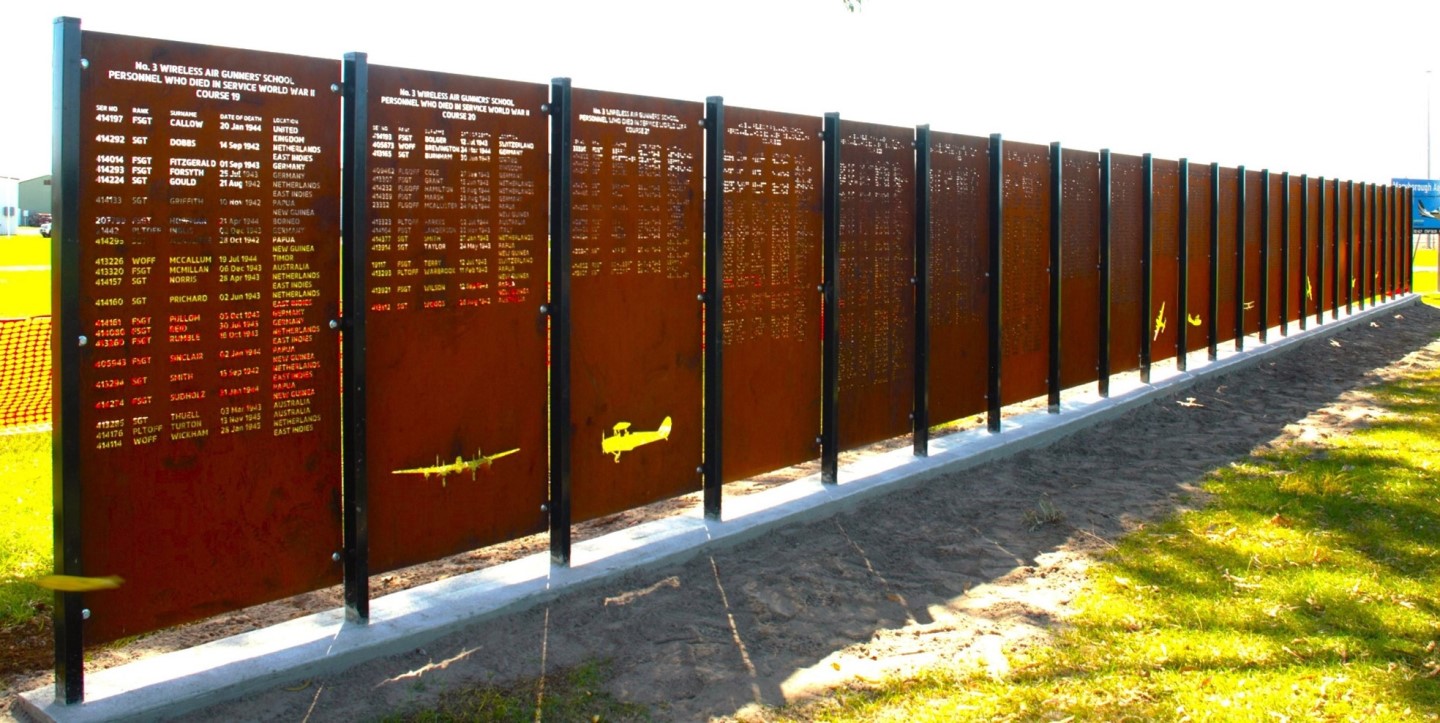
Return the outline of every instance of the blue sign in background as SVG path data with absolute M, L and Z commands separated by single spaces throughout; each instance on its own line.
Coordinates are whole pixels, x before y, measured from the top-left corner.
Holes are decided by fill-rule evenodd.
M 1414 189 L 1414 201 L 1411 210 L 1414 231 L 1440 232 L 1440 180 L 1414 179 L 1398 179 L 1391 179 L 1396 187 Z

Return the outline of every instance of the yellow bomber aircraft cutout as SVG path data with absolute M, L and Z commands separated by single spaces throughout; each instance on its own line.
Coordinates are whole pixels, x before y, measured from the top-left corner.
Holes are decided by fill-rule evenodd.
M 641 446 L 662 440 L 667 440 L 672 428 L 672 420 L 670 416 L 666 416 L 656 431 L 630 431 L 631 423 L 622 421 L 615 424 L 612 429 L 612 433 L 608 437 L 602 432 L 602 449 L 604 453 L 613 455 L 616 463 L 620 463 L 620 457 L 622 453 L 633 450 Z
M 519 448 L 513 449 L 487 456 L 477 449 L 477 456 L 471 460 L 466 460 L 458 455 L 454 462 L 449 464 L 441 464 L 438 455 L 434 466 L 395 470 L 391 474 L 418 474 L 427 479 L 433 475 L 439 476 L 444 487 L 448 475 L 462 473 L 466 471 L 471 472 L 473 481 L 478 471 L 490 469 L 493 462 L 498 459 L 518 452 Z

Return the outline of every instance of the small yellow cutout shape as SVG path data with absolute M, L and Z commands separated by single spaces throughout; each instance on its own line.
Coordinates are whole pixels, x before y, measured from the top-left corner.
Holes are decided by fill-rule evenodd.
M 630 431 L 631 423 L 623 421 L 616 423 L 612 429 L 612 434 L 606 436 L 602 431 L 602 452 L 613 455 L 615 462 L 619 463 L 621 454 L 628 451 L 632 451 L 641 446 L 662 440 L 667 440 L 672 428 L 672 417 L 666 416 L 656 431 Z

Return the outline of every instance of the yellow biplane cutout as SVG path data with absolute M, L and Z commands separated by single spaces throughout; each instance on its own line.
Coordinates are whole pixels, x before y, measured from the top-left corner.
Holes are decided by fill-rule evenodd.
M 1243 305 L 1243 309 L 1248 311 L 1255 309 L 1256 305 L 1256 301 L 1246 301 Z
M 666 416 L 656 431 L 630 431 L 631 423 L 622 421 L 614 424 L 611 435 L 607 436 L 602 432 L 602 449 L 604 453 L 613 455 L 616 463 L 619 463 L 621 454 L 647 444 L 662 440 L 667 440 L 672 428 L 672 417 Z
M 55 591 L 66 592 L 91 592 L 103 590 L 116 589 L 123 584 L 123 580 L 120 576 L 88 577 L 65 575 L 46 575 L 35 580 L 34 584 L 39 587 Z
M 1305 298 L 1308 300 L 1314 300 L 1312 286 L 1309 278 L 1307 275 L 1306 280 L 1306 287 Z
M 1152 340 L 1157 340 L 1160 335 L 1165 332 L 1167 325 L 1164 314 L 1165 306 L 1165 302 L 1162 302 L 1156 317 L 1154 327 L 1154 336 Z
M 1197 315 L 1189 315 L 1187 319 L 1188 323 L 1193 326 L 1200 326 L 1203 324 L 1203 320 L 1201 316 Z
M 478 471 L 490 469 L 493 462 L 498 459 L 518 452 L 519 448 L 513 449 L 487 456 L 477 449 L 477 454 L 475 458 L 469 461 L 458 455 L 454 462 L 449 464 L 441 464 L 438 455 L 434 466 L 395 470 L 391 474 L 418 474 L 427 479 L 433 475 L 439 476 L 444 487 L 446 483 L 445 478 L 449 475 L 470 471 L 474 481 Z

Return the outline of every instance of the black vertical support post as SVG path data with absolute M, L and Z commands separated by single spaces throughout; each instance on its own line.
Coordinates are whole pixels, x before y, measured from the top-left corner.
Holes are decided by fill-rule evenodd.
M 1367 202 L 1370 219 L 1370 230 L 1366 240 L 1367 248 L 1367 263 L 1365 285 L 1372 306 L 1378 305 L 1376 277 L 1378 270 L 1378 256 L 1377 237 L 1380 225 L 1380 206 L 1378 198 L 1378 186 L 1373 183 L 1369 185 Z
M 1178 325 L 1176 357 L 1177 369 L 1182 372 L 1188 369 L 1188 313 L 1189 220 L 1190 209 L 1189 198 L 1189 162 L 1187 158 L 1181 158 L 1179 162 L 1178 177 L 1179 195 L 1178 246 L 1178 263 L 1179 271 L 1177 281 L 1178 292 L 1177 315 Z
M 1220 188 L 1220 165 L 1213 162 L 1210 167 L 1211 174 L 1210 201 L 1210 223 L 1209 306 L 1207 310 L 1207 342 L 1208 360 L 1215 361 L 1218 357 L 1219 295 L 1219 224 Z
M 1338 320 L 1340 311 L 1340 295 L 1342 271 L 1340 260 L 1341 238 L 1340 193 L 1341 181 L 1337 178 L 1332 181 L 1331 203 L 1332 231 L 1331 245 L 1332 249 L 1332 259 L 1334 266 L 1331 285 L 1331 297 L 1332 305 L 1331 316 L 1332 320 Z
M 1236 277 L 1234 296 L 1235 300 L 1234 322 L 1235 328 L 1235 351 L 1243 351 L 1244 345 L 1245 290 L 1246 282 L 1245 264 L 1246 258 L 1246 217 L 1247 211 L 1246 194 L 1247 186 L 1245 165 L 1240 165 L 1237 170 L 1236 257 L 1235 261 Z
M 1382 186 L 1379 190 L 1377 199 L 1378 219 L 1376 281 L 1377 287 L 1375 296 L 1377 303 L 1386 301 L 1386 263 L 1387 259 L 1388 227 L 1390 215 L 1388 201 L 1388 187 Z
M 1404 221 L 1407 247 L 1409 251 L 1407 255 L 1406 278 L 1406 287 L 1408 292 L 1413 293 L 1414 253 L 1416 246 L 1413 228 L 1414 216 L 1414 188 L 1405 191 L 1405 205 L 1406 211 L 1403 217 Z
M 1302 331 L 1306 329 L 1308 316 L 1306 309 L 1306 304 L 1313 294 L 1313 289 L 1309 273 L 1308 258 L 1310 250 L 1308 240 L 1309 210 L 1308 174 L 1302 174 L 1301 179 L 1300 240 L 1299 244 L 1300 256 L 1298 261 L 1304 283 L 1300 295 L 1299 307 L 1297 316 L 1299 327 Z
M 706 272 L 704 416 L 703 507 L 705 518 L 718 521 L 722 514 L 723 454 L 723 314 L 724 292 L 723 284 L 724 252 L 724 140 L 726 131 L 724 117 L 724 102 L 721 96 L 712 96 L 706 99 L 705 202 Z
M 1281 240 L 1281 287 L 1279 313 L 1281 336 L 1288 336 L 1288 321 L 1290 286 L 1290 228 L 1289 223 L 1291 202 L 1290 185 L 1290 172 L 1282 172 L 1281 176 L 1282 192 L 1281 216 L 1283 220 Z
M 1062 220 L 1063 200 L 1063 151 L 1061 142 L 1051 142 L 1050 147 L 1051 175 L 1050 180 L 1051 201 L 1050 205 L 1049 282 L 1049 292 L 1050 298 L 1048 332 L 1049 339 L 1048 370 L 1048 412 L 1054 414 L 1060 413 L 1060 397 L 1061 387 L 1060 370 L 1062 330 L 1062 248 L 1063 226 Z
M 1142 248 L 1142 285 L 1141 302 L 1145 310 L 1141 317 L 1140 332 L 1140 375 L 1142 383 L 1150 383 L 1152 360 L 1152 338 L 1153 286 L 1154 220 L 1154 201 L 1153 154 L 1145 153 L 1142 157 L 1143 231 Z
M 1270 266 L 1273 261 L 1270 256 L 1271 233 L 1270 228 L 1271 203 L 1270 198 L 1271 174 L 1270 169 L 1262 169 L 1261 176 L 1262 195 L 1261 200 L 1261 222 L 1262 234 L 1259 240 L 1260 245 L 1259 284 L 1258 315 L 1259 342 L 1263 344 L 1268 341 L 1268 316 L 1269 308 L 1268 295 L 1270 291 Z
M 1315 250 L 1317 265 L 1316 277 L 1313 284 L 1316 306 L 1314 322 L 1318 326 L 1323 324 L 1325 292 L 1325 266 L 1324 249 L 1325 245 L 1324 224 L 1326 213 L 1326 181 L 1325 177 L 1320 177 L 1319 182 L 1317 244 Z
M 342 399 L 344 466 L 342 474 L 344 599 L 347 622 L 361 624 L 368 622 L 368 503 L 366 353 L 366 303 L 369 233 L 368 134 L 368 65 L 366 53 L 348 53 L 343 60 L 344 114 L 342 124 L 343 159 L 342 180 L 342 250 L 341 283 L 343 291 L 342 350 Z
M 928 456 L 929 423 L 928 418 L 928 363 L 930 350 L 928 297 L 929 291 L 930 195 L 930 129 L 928 125 L 918 125 L 915 130 L 916 205 L 914 251 L 915 256 L 914 297 L 915 319 L 914 375 L 913 452 L 916 456 Z
M 551 122 L 550 236 L 551 240 L 550 297 L 547 311 L 550 317 L 551 353 L 550 457 L 550 552 L 552 565 L 569 566 L 571 553 L 571 349 L 570 326 L 572 240 L 571 216 L 573 121 L 571 80 L 563 77 L 552 79 L 550 102 L 547 107 Z
M 1112 204 L 1112 157 L 1110 149 L 1101 149 L 1099 160 L 1100 184 L 1099 292 L 1098 351 L 1098 391 L 1101 397 L 1108 397 L 1110 392 L 1111 361 L 1110 356 L 1111 312 L 1111 250 Z
M 1003 213 L 1004 181 L 1004 152 L 1002 135 L 997 133 L 990 136 L 989 153 L 990 186 L 989 199 L 989 267 L 988 271 L 989 287 L 987 336 L 988 341 L 987 408 L 987 428 L 991 433 L 1001 432 L 1001 367 L 1002 361 L 1001 338 L 1002 321 Z
M 839 385 L 838 378 L 839 354 L 839 336 L 838 303 L 840 261 L 839 256 L 841 119 L 837 112 L 829 112 L 824 115 L 823 248 L 824 282 L 822 287 L 823 295 L 822 434 L 821 480 L 823 484 L 836 484 L 838 480 L 838 461 L 839 445 L 838 422 Z
M 82 70 L 80 19 L 63 17 L 55 19 L 52 112 L 52 206 L 54 225 L 51 241 L 51 266 L 56 279 L 51 283 L 53 320 L 51 338 L 52 376 L 52 468 L 54 572 L 63 575 L 84 576 L 81 552 L 80 399 L 80 347 L 84 344 L 80 322 L 80 258 L 79 235 L 80 164 L 79 149 L 81 119 L 80 77 Z M 81 703 L 84 699 L 83 602 L 81 593 L 56 592 L 54 596 L 53 628 L 55 639 L 55 699 L 68 705 Z

